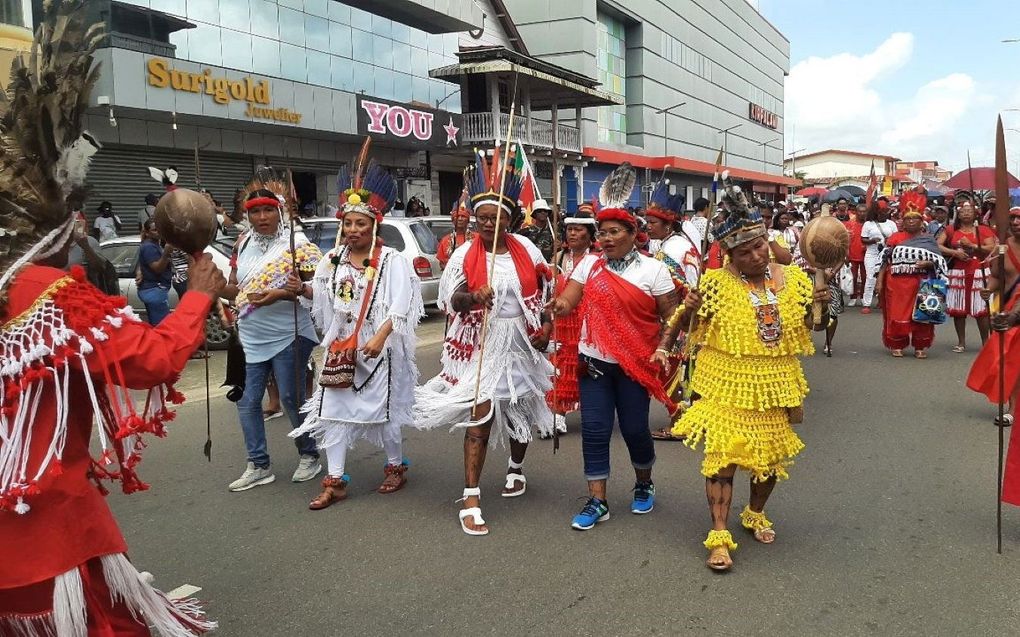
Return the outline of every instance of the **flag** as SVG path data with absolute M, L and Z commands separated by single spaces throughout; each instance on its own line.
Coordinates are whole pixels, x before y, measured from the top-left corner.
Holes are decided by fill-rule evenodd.
M 723 150 L 721 146 L 717 157 L 711 189 L 713 196 L 713 200 L 717 200 L 716 194 L 718 190 L 719 181 L 722 173 L 723 155 Z
M 522 211 L 525 215 L 525 225 L 530 225 L 531 221 L 531 212 L 534 201 L 541 198 L 533 169 L 527 158 L 524 150 L 522 146 L 518 144 L 514 147 L 515 152 L 514 159 L 514 172 L 521 175 L 523 185 L 519 197 Z
M 872 160 L 871 165 L 868 188 L 866 194 L 865 204 L 869 209 L 873 202 L 877 189 L 877 178 L 875 170 L 874 160 Z

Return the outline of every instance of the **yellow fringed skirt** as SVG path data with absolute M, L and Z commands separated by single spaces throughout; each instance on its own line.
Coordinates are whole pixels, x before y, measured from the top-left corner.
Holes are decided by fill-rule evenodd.
M 672 434 L 686 437 L 685 444 L 695 450 L 700 442 L 705 446 L 701 472 L 709 478 L 732 463 L 749 472 L 755 482 L 775 477 L 780 480 L 788 478 L 787 468 L 792 464 L 792 460 L 805 446 L 790 424 L 786 407 L 760 410 L 747 410 L 704 397 L 694 402 L 676 422 L 672 430 Z

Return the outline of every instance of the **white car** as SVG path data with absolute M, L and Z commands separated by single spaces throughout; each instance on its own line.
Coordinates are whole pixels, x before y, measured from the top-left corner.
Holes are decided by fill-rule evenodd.
M 133 310 L 142 317 L 146 316 L 145 306 L 138 297 L 135 273 L 141 240 L 139 236 L 135 235 L 108 240 L 101 243 L 100 254 L 112 263 L 117 272 L 121 295 L 125 296 Z M 232 239 L 217 239 L 204 251 L 212 256 L 213 261 L 227 278 L 230 273 L 230 256 L 233 244 Z M 210 349 L 222 349 L 226 347 L 230 337 L 230 330 L 224 328 L 213 312 L 206 320 L 206 338 Z M 175 307 L 179 299 L 176 293 L 171 290 L 169 298 L 171 308 Z
M 436 255 L 438 244 L 436 237 L 425 218 L 413 218 L 385 217 L 378 233 L 384 244 L 402 253 L 412 265 L 413 269 L 420 279 L 423 301 L 426 306 L 434 306 L 437 302 L 441 268 Z M 341 222 L 334 218 L 311 218 L 302 220 L 305 235 L 311 241 L 317 244 L 323 253 L 334 248 Z

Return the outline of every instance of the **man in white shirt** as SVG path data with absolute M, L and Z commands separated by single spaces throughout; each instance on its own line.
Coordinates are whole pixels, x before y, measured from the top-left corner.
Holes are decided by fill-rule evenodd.
M 864 264 L 865 268 L 865 282 L 861 314 L 870 314 L 872 302 L 877 281 L 877 275 L 881 265 L 882 255 L 888 238 L 898 230 L 894 221 L 889 220 L 889 210 L 884 201 L 879 201 L 873 209 L 869 211 L 868 218 L 862 228 L 862 242 L 866 247 Z
M 99 215 L 94 222 L 93 229 L 93 234 L 97 239 L 101 243 L 105 241 L 117 238 L 122 225 L 120 218 L 113 214 L 112 205 L 110 201 L 103 201 L 98 208 Z

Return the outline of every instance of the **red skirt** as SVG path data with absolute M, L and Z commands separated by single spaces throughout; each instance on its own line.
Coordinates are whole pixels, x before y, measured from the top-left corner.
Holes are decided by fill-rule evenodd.
M 554 389 L 546 394 L 546 399 L 550 409 L 556 413 L 565 414 L 579 409 L 579 386 L 577 372 L 579 352 L 578 346 L 582 322 L 580 312 L 576 309 L 565 316 L 556 318 L 555 338 L 560 345 L 552 357 L 552 362 L 555 368 Z
M 928 349 L 932 344 L 934 339 L 934 325 L 916 322 L 912 319 L 922 275 L 894 275 L 886 273 L 882 294 L 883 330 L 883 343 L 888 349 L 901 350 L 911 345 L 918 350 Z

